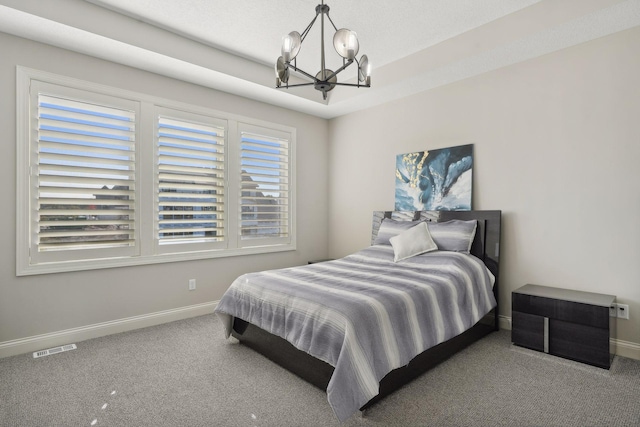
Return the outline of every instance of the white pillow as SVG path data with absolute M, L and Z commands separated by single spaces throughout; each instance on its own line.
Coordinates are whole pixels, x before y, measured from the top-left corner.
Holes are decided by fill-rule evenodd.
M 421 223 L 389 239 L 390 242 L 394 250 L 394 263 L 423 253 L 425 253 L 439 249 L 432 238 L 427 225 L 425 222 L 421 222 Z

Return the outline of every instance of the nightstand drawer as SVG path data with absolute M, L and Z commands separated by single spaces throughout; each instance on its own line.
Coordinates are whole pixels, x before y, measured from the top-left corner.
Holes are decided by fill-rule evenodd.
M 512 293 L 512 309 L 516 311 L 550 318 L 555 316 L 555 306 L 556 300 L 547 298 L 516 293 Z
M 555 304 L 556 308 L 554 317 L 559 320 L 567 321 L 600 328 L 609 328 L 609 308 L 567 301 L 557 300 Z
M 562 320 L 603 328 L 608 328 L 609 322 L 609 311 L 608 307 L 604 307 L 536 296 L 514 293 L 512 296 L 512 309 L 524 313 Z
M 544 317 L 521 312 L 513 311 L 512 314 L 512 339 L 513 343 L 521 346 L 540 351 L 544 351 Z
M 574 323 L 557 320 L 550 320 L 549 325 L 549 353 L 559 356 L 609 369 L 610 360 L 609 329 L 602 329 Z

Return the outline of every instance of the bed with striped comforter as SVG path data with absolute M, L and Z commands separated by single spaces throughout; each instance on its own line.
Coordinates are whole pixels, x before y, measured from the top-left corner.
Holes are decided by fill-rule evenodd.
M 291 268 L 246 274 L 236 279 L 215 309 L 225 325 L 226 335 L 230 335 L 234 317 L 238 317 L 288 341 L 297 348 L 329 364 L 335 368 L 327 389 L 328 401 L 338 419 L 343 422 L 378 393 L 379 382 L 390 371 L 406 365 L 418 354 L 467 330 L 496 306 L 492 288 L 494 277 L 481 260 L 471 255 L 456 252 L 438 251 L 423 254 L 398 263 L 393 262 L 393 247 L 386 245 L 375 245 L 338 260 Z

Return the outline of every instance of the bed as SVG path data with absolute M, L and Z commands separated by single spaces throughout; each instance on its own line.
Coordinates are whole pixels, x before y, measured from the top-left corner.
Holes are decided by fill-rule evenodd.
M 373 214 L 371 246 L 341 259 L 297 267 L 246 274 L 236 279 L 215 309 L 224 323 L 226 333 L 304 379 L 326 391 L 329 403 L 338 419 L 343 422 L 359 410 L 363 410 L 457 352 L 498 328 L 499 253 L 501 220 L 501 211 L 426 211 L 408 212 L 378 211 Z M 437 248 L 401 260 L 406 240 L 431 240 Z M 429 231 L 426 238 L 412 239 L 424 228 Z

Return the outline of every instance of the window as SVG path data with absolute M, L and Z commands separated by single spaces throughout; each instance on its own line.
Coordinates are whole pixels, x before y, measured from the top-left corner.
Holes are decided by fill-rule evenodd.
M 295 132 L 293 128 L 235 116 L 203 108 L 79 81 L 18 67 L 18 101 L 17 275 L 22 275 L 229 256 L 295 249 Z
M 136 255 L 135 156 L 135 127 L 137 104 L 105 96 L 96 96 L 37 82 L 33 86 L 31 101 L 34 109 L 33 156 L 33 209 L 32 213 L 33 239 L 38 250 L 32 253 L 35 262 L 64 261 L 108 256 L 112 253 Z
M 240 224 L 239 231 L 242 245 L 265 244 L 271 242 L 288 241 L 290 234 L 290 212 L 289 141 L 288 136 L 284 133 L 248 125 L 240 125 L 240 158 L 241 168 L 240 201 Z
M 214 243 L 218 243 L 215 247 L 222 247 L 225 240 L 225 160 L 224 147 L 226 122 L 168 109 L 158 109 L 157 118 L 157 202 L 157 238 L 160 246 L 173 244 L 190 245 L 190 250 L 212 248 Z

